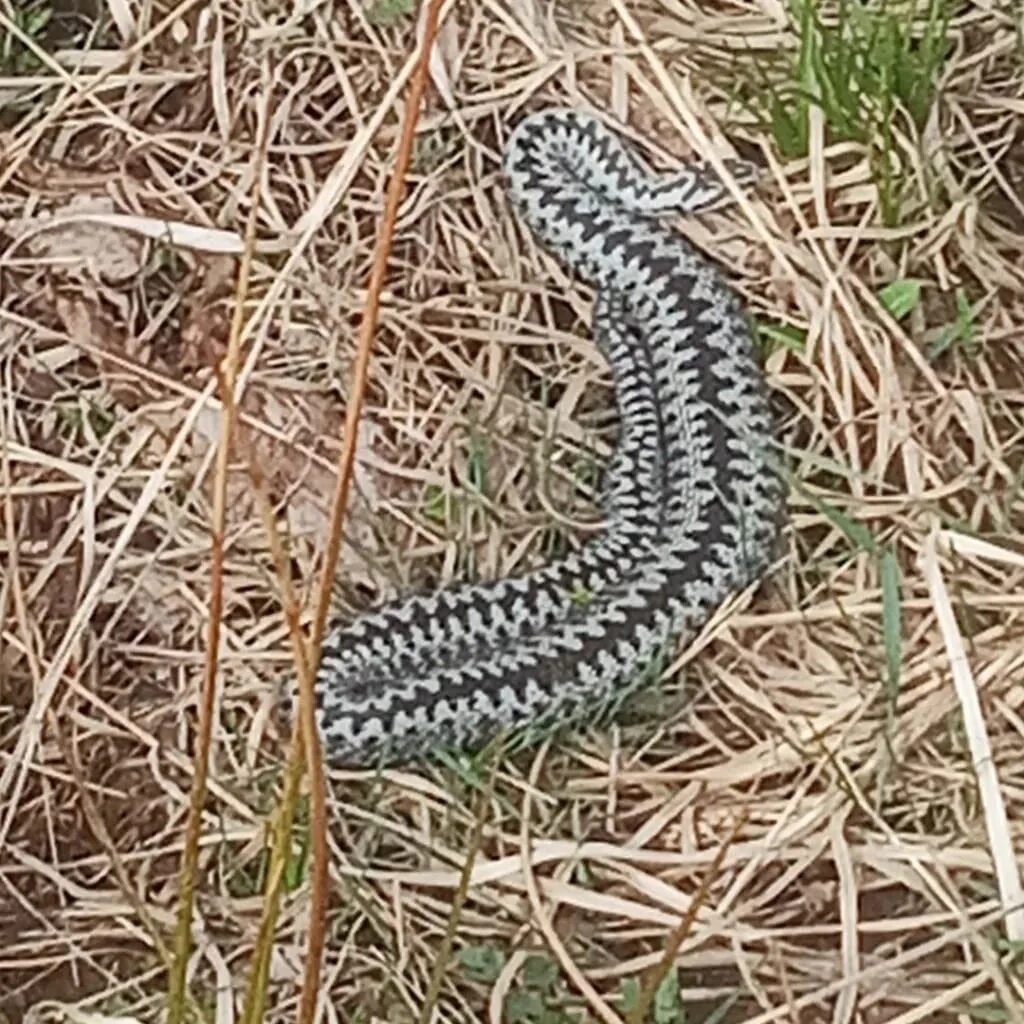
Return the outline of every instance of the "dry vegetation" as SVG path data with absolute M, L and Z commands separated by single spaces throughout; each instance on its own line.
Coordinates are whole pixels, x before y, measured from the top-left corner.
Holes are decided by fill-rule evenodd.
M 592 491 L 614 430 L 607 376 L 587 337 L 588 295 L 526 239 L 503 203 L 496 155 L 522 110 L 550 102 L 589 102 L 627 121 L 666 167 L 706 144 L 755 156 L 767 169 L 756 195 L 683 228 L 729 270 L 759 321 L 788 331 L 767 357 L 794 486 L 784 555 L 766 584 L 729 607 L 619 726 L 570 735 L 501 763 L 482 811 L 473 786 L 449 770 L 330 775 L 331 897 L 325 982 L 338 1021 L 416 1020 L 445 930 L 478 811 L 486 819 L 438 1008 L 440 1021 L 614 1021 L 644 970 L 655 964 L 723 840 L 746 815 L 676 960 L 688 1021 L 1024 1021 L 1023 922 L 1014 852 L 1024 854 L 1024 548 L 1017 536 L 1024 521 L 1024 44 L 1011 0 L 956 3 L 939 94 L 919 132 L 895 129 L 902 176 L 899 223 L 885 227 L 864 149 L 830 141 L 812 113 L 809 156 L 788 158 L 724 90 L 755 57 L 796 45 L 780 3 L 489 0 L 448 6 L 399 223 L 372 365 L 337 598 L 339 612 L 439 580 L 510 573 L 561 552 L 596 526 Z M 4 523 L 0 602 L 0 1014 L 12 1022 L 80 1000 L 90 1012 L 158 1020 L 167 985 L 154 940 L 173 926 L 209 600 L 211 476 L 219 419 L 213 368 L 224 353 L 254 167 L 263 177 L 246 328 L 241 448 L 231 476 L 220 681 L 190 980 L 200 1006 L 225 1013 L 244 992 L 265 881 L 266 837 L 285 749 L 272 684 L 291 664 L 269 548 L 240 454 L 249 451 L 269 476 L 300 593 L 309 597 L 323 543 L 355 335 L 417 39 L 402 3 L 54 1 L 46 23 L 25 21 L 41 5 L 2 1 L 0 84 L 0 353 Z M 309 912 L 302 809 L 271 973 L 274 1021 L 294 1015 Z M 668 984 L 653 1021 L 683 1020 Z M 909 279 L 922 283 L 917 300 L 889 315 Z M 263 167 L 253 149 L 264 116 L 271 140 Z

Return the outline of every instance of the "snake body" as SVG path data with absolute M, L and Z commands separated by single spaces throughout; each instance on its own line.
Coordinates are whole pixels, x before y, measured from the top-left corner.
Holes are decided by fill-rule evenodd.
M 668 178 L 655 175 L 617 134 L 583 111 L 554 109 L 525 117 L 510 134 L 503 163 L 510 203 L 540 242 L 595 289 L 593 335 L 612 372 L 620 421 L 619 439 L 604 478 L 605 532 L 568 557 L 523 576 L 449 587 L 386 604 L 327 635 L 315 683 L 318 722 L 328 761 L 362 767 L 411 760 L 439 749 L 477 749 L 496 735 L 586 720 L 630 690 L 673 646 L 696 632 L 728 595 L 759 577 L 772 559 L 785 494 L 768 449 L 771 418 L 751 331 L 739 301 L 715 269 L 661 222 L 668 212 L 696 212 L 721 199 L 725 191 L 716 175 L 703 165 L 688 166 Z

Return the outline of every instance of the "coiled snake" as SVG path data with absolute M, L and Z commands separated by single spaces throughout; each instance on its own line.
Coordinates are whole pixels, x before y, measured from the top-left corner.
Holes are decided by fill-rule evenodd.
M 693 635 L 729 594 L 753 581 L 768 568 L 780 522 L 784 490 L 767 448 L 771 424 L 764 383 L 744 311 L 716 270 L 658 219 L 669 212 L 698 212 L 725 195 L 718 177 L 705 166 L 688 166 L 669 177 L 658 177 L 597 118 L 575 110 L 548 110 L 522 119 L 508 140 L 504 168 L 510 201 L 540 242 L 595 288 L 593 334 L 612 371 L 620 422 L 619 437 L 602 488 L 607 529 L 574 554 L 522 577 L 454 586 L 382 606 L 327 636 L 316 680 L 318 722 L 329 762 L 361 766 L 408 760 L 441 749 L 476 749 L 498 734 L 544 728 L 588 719 L 630 690 L 681 640 Z M 746 180 L 747 165 L 733 163 L 734 174 Z

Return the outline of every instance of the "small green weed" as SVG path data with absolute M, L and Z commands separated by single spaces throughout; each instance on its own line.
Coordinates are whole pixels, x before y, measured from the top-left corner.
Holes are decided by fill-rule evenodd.
M 957 1012 L 970 1021 L 976 1021 L 980 1024 L 1001 1024 L 1012 1020 L 1010 1012 L 1003 1004 L 994 1002 L 967 1004 L 956 1007 Z
M 100 441 L 112 430 L 117 421 L 113 411 L 104 408 L 87 396 L 82 395 L 78 400 L 59 404 L 56 408 L 57 417 L 60 424 L 71 436 L 91 441 Z
M 505 954 L 499 949 L 492 946 L 482 945 L 474 945 L 463 948 L 458 955 L 459 963 L 464 972 L 475 980 L 487 983 L 493 983 L 497 979 L 506 961 Z
M 308 824 L 303 822 L 298 826 L 297 847 L 293 846 L 285 868 L 285 891 L 293 892 L 301 888 L 307 876 L 310 856 L 310 834 Z
M 423 510 L 427 518 L 436 523 L 443 524 L 448 520 L 450 504 L 450 495 L 442 486 L 434 484 L 428 484 L 425 491 Z
M 755 336 L 765 357 L 780 349 L 801 352 L 805 350 L 807 338 L 807 331 L 794 325 L 783 323 L 769 323 L 758 321 L 755 325 Z
M 898 561 L 891 547 L 879 543 L 867 528 L 796 482 L 797 487 L 812 506 L 846 536 L 852 547 L 871 555 L 878 561 L 882 604 L 882 627 L 885 668 L 884 676 L 888 718 L 890 723 L 895 716 L 896 702 L 900 693 L 902 657 L 902 616 L 901 575 Z
M 655 993 L 648 1017 L 649 1024 L 685 1024 L 687 1018 L 682 1000 L 677 969 L 669 970 L 661 981 Z M 627 1015 L 637 1012 L 642 989 L 641 982 L 635 978 L 630 978 L 623 981 L 621 999 L 621 1011 Z
M 417 136 L 414 142 L 411 167 L 416 174 L 428 174 L 438 169 L 461 150 L 462 137 L 457 133 L 442 128 Z
M 227 890 L 233 896 L 238 898 L 254 896 L 263 892 L 266 885 L 266 874 L 270 861 L 270 850 L 268 845 L 257 852 L 255 856 L 244 862 L 225 864 L 224 883 Z M 308 819 L 308 799 L 301 798 L 297 807 L 293 840 L 285 868 L 285 891 L 291 893 L 301 888 L 307 878 L 310 855 L 310 833 Z
M 516 981 L 506 1000 L 504 1019 L 513 1024 L 589 1024 L 590 1019 L 584 1012 L 567 1009 L 568 994 L 563 986 L 558 965 L 545 955 L 531 955 L 525 959 Z M 671 970 L 664 978 L 658 988 L 647 1018 L 648 1024 L 685 1024 L 686 1017 L 677 970 Z M 475 980 L 490 984 L 497 979 L 506 963 L 505 953 L 490 945 L 465 947 L 458 956 L 462 971 Z M 627 1014 L 636 1010 L 642 987 L 637 979 L 630 978 L 623 981 L 620 998 L 620 1011 Z
M 834 18 L 825 19 L 819 0 L 789 0 L 789 8 L 799 40 L 798 49 L 770 62 L 756 60 L 753 71 L 740 76 L 737 100 L 759 118 L 785 158 L 805 157 L 809 151 L 810 109 L 818 106 L 825 116 L 829 141 L 852 141 L 865 146 L 878 191 L 883 222 L 891 226 L 900 222 L 905 188 L 899 172 L 896 137 L 899 123 L 913 135 L 921 130 L 934 103 L 940 71 L 950 49 L 948 34 L 953 0 L 839 0 Z
M 471 427 L 470 442 L 470 448 L 467 460 L 467 471 L 470 484 L 476 492 L 484 496 L 488 495 L 488 469 L 490 462 L 489 440 L 487 434 L 479 429 L 478 425 L 474 423 Z
M 898 321 L 903 319 L 918 306 L 921 290 L 920 282 L 912 279 L 898 279 L 883 287 L 878 295 L 879 301 L 891 316 Z
M 519 971 L 516 982 L 506 997 L 504 1020 L 511 1024 L 588 1024 L 587 1016 L 566 1009 L 570 997 L 561 982 L 559 966 L 545 955 L 534 954 L 527 957 Z M 468 976 L 480 982 L 491 983 L 496 980 L 507 962 L 503 951 L 492 946 L 466 946 L 459 954 L 459 965 Z
M 968 356 L 976 356 L 978 347 L 976 322 L 982 303 L 971 303 L 963 289 L 958 287 L 955 294 L 955 318 L 940 329 L 928 348 L 928 357 L 933 360 L 951 350 L 958 350 Z M 885 309 L 898 321 L 905 319 L 921 303 L 921 282 L 911 279 L 897 279 L 881 289 L 878 294 L 879 300 Z
M 943 328 L 936 339 L 929 348 L 929 358 L 934 359 L 952 349 L 959 349 L 966 355 L 971 356 L 975 355 L 978 347 L 976 325 L 976 317 L 982 303 L 972 304 L 961 287 L 956 289 L 956 312 L 954 320 Z
M 451 489 L 439 484 L 429 483 L 425 486 L 420 504 L 421 513 L 428 520 L 452 536 L 468 542 L 480 517 L 487 515 L 487 502 L 489 485 L 490 443 L 485 431 L 475 422 L 471 422 L 466 464 L 467 487 Z M 468 543 L 460 546 L 460 571 L 472 578 L 475 571 L 473 547 Z
M 391 26 L 402 19 L 410 16 L 414 10 L 413 0 L 375 0 L 367 10 L 367 17 L 371 24 L 383 27 Z
M 0 74 L 15 76 L 34 72 L 42 66 L 39 58 L 20 41 L 13 33 L 4 31 L 0 39 Z M 14 25 L 26 36 L 38 41 L 51 20 L 53 13 L 52 8 L 47 3 L 30 3 L 20 8 L 15 6 L 12 18 Z

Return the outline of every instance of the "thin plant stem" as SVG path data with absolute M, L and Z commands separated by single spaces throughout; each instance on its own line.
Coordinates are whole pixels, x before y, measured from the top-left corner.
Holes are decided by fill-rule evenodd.
M 429 60 L 440 17 L 442 0 L 427 0 L 422 19 L 419 61 L 410 81 L 400 140 L 387 196 L 357 342 L 357 354 L 343 428 L 342 447 L 337 468 L 328 538 L 310 646 L 310 664 L 318 666 L 322 641 L 328 615 L 347 504 L 369 364 L 398 211 L 411 158 L 416 125 L 429 77 Z M 311 914 L 302 993 L 298 1017 L 299 1024 L 312 1024 L 324 948 L 328 869 L 328 848 L 326 838 L 326 790 L 320 746 L 316 728 L 312 677 L 300 675 L 299 723 L 310 777 L 310 811 L 312 835 Z
M 224 540 L 226 523 L 228 466 L 236 424 L 237 410 L 233 394 L 241 354 L 245 304 L 252 261 L 262 176 L 254 173 L 243 251 L 238 272 L 228 347 L 219 375 L 222 385 L 221 429 L 215 469 L 213 521 L 211 525 L 211 589 L 207 623 L 206 657 L 200 704 L 192 782 L 179 881 L 179 900 L 169 981 L 167 1024 L 180 1024 L 185 1006 L 186 969 L 191 945 L 191 929 L 197 878 L 199 843 L 208 778 L 223 603 Z M 266 118 L 261 118 L 261 137 L 257 147 L 257 163 L 263 163 L 266 152 Z

